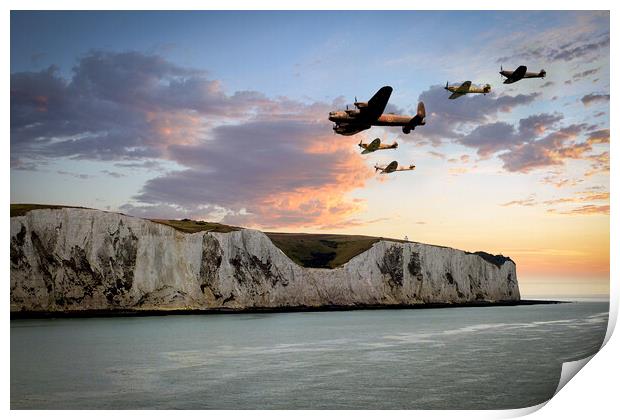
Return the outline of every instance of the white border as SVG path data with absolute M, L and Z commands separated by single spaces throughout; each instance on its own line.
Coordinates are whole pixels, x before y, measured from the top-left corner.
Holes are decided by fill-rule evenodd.
M 618 308 L 618 262 L 611 257 L 610 320 L 604 349 L 592 359 L 579 375 L 579 379 L 571 382 L 541 410 L 537 410 L 546 404 L 518 410 L 490 411 L 416 411 L 414 416 L 425 419 L 455 417 L 467 419 L 494 418 L 510 418 L 535 412 L 535 418 L 606 418 L 617 414 L 617 394 L 615 388 L 619 371 L 617 355 L 620 355 L 620 342 L 611 336 L 617 320 Z M 517 5 L 522 10 L 611 10 L 611 33 L 613 39 L 618 23 L 616 2 L 592 0 L 584 2 L 525 0 L 517 2 L 483 2 L 479 0 L 471 0 L 467 2 L 442 0 L 414 3 L 401 0 L 384 1 L 379 3 L 348 0 L 341 0 L 337 2 L 324 0 L 300 1 L 269 0 L 260 2 L 260 9 L 317 10 L 330 9 L 397 10 L 413 9 L 418 10 L 514 10 Z M 208 3 L 196 0 L 178 0 L 171 2 L 156 0 L 146 2 L 110 0 L 106 1 L 97 0 L 87 2 L 72 0 L 58 0 L 54 2 L 39 0 L 3 1 L 5 9 L 0 30 L 3 34 L 2 51 L 3 65 L 0 71 L 6 86 L 10 85 L 9 53 L 10 49 L 10 10 L 140 10 L 147 6 L 155 10 L 231 10 L 258 9 L 257 4 L 249 1 L 233 1 Z M 216 411 L 208 414 L 198 411 L 184 411 L 181 415 L 192 419 L 212 415 L 222 419 L 236 418 L 240 416 L 263 417 L 287 419 L 292 415 L 304 419 L 314 418 L 318 415 L 329 418 L 366 418 L 376 415 L 410 419 L 412 413 L 405 411 L 378 412 L 374 411 L 297 411 L 293 413 L 284 411 L 256 412 L 251 411 L 233 412 Z M 106 418 L 111 415 L 138 418 L 163 418 L 170 415 L 163 411 L 118 412 L 48 411 L 11 411 L 10 416 L 17 418 L 27 418 L 44 416 L 52 418 Z M 10 395 L 9 300 L 3 299 L 3 335 L 2 396 L 5 409 L 10 410 Z M 619 202 L 617 189 L 618 173 L 613 165 L 610 179 L 611 199 L 611 244 L 610 255 L 618 257 L 618 226 L 616 209 Z M 5 136 L 1 146 L 4 158 L 9 159 L 9 99 L 5 98 L 2 104 L 2 119 Z M 9 243 L 7 239 L 1 243 L 4 257 L 1 263 L 4 274 L 9 272 Z M 10 197 L 10 165 L 7 165 L 1 186 L 4 197 Z M 610 127 L 615 125 L 613 109 L 617 91 L 616 84 L 611 80 Z M 9 238 L 9 206 L 5 204 L 2 228 L 2 237 Z M 611 41 L 611 70 L 618 68 L 617 39 Z M 613 141 L 610 146 L 611 158 L 615 163 L 618 153 Z

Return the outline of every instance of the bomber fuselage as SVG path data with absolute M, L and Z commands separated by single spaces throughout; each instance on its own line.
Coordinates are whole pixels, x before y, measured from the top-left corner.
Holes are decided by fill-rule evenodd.
M 382 114 L 378 119 L 371 121 L 367 121 L 368 125 L 381 126 L 401 126 L 409 124 L 414 117 L 412 116 L 389 114 Z M 349 110 L 347 111 L 338 111 L 330 112 L 329 116 L 329 120 L 336 123 L 347 123 L 364 124 L 364 119 L 360 114 L 360 110 Z

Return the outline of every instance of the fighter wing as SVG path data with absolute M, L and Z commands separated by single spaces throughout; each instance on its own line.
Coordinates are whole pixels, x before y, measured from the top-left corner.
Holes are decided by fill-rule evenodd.
M 515 70 L 511 76 L 511 79 L 519 80 L 523 78 L 525 75 L 527 71 L 527 67 L 523 65 L 521 65 Z
M 368 102 L 368 106 L 360 110 L 364 116 L 365 119 L 371 120 L 375 120 L 379 118 L 383 113 L 391 95 L 393 89 L 389 86 L 383 86 Z
M 379 138 L 376 138 L 368 145 L 367 149 L 369 149 L 372 151 L 373 151 L 380 147 L 381 141 Z
M 465 93 L 457 92 L 455 92 L 451 95 L 450 95 L 449 99 L 455 99 L 461 96 L 465 95 Z
M 396 171 L 398 168 L 398 162 L 396 161 L 392 161 L 386 168 L 385 166 L 384 172 L 386 172 L 388 173 Z
M 472 82 L 470 81 L 464 81 L 458 89 L 459 92 L 468 92 L 471 86 Z

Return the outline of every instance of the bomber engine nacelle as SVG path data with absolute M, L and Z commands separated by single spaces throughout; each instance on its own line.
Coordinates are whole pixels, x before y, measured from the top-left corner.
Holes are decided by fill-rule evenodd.
M 356 102 L 358 101 L 354 102 L 354 106 L 359 109 L 366 108 L 368 107 L 368 102 Z

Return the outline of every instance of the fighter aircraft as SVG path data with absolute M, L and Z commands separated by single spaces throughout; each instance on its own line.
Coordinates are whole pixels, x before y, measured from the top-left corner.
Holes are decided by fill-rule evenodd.
M 472 81 L 466 81 L 459 85 L 449 85 L 447 81 L 446 84 L 445 89 L 451 92 L 453 92 L 449 99 L 455 99 L 466 94 L 471 93 L 481 93 L 485 95 L 491 91 L 491 87 L 490 84 L 486 84 L 482 87 L 472 86 Z
M 413 170 L 415 169 L 415 165 L 403 166 L 398 166 L 398 162 L 393 160 L 390 164 L 381 166 L 379 165 L 375 165 L 374 167 L 376 172 L 380 171 L 382 174 L 395 172 L 398 171 L 408 171 Z
M 376 138 L 370 143 L 362 143 L 362 141 L 357 145 L 364 150 L 360 154 L 366 154 L 374 152 L 378 150 L 389 149 L 395 149 L 398 147 L 398 143 L 395 140 L 391 145 L 387 144 L 382 144 L 380 139 Z
M 535 72 L 527 72 L 527 67 L 521 64 L 516 70 L 512 71 L 504 70 L 501 66 L 499 72 L 501 76 L 506 77 L 506 80 L 502 83 L 507 84 L 514 83 L 524 78 L 543 78 L 546 76 L 546 72 L 544 69 L 537 73 Z
M 393 90 L 391 86 L 384 86 L 367 102 L 361 102 L 355 101 L 354 105 L 356 109 L 347 109 L 344 111 L 333 111 L 329 113 L 329 120 L 335 123 L 333 129 L 338 134 L 349 136 L 370 128 L 372 126 L 402 126 L 403 133 L 407 134 L 417 126 L 421 125 L 425 125 L 425 109 L 422 101 L 418 105 L 416 116 L 408 116 L 383 113 Z

